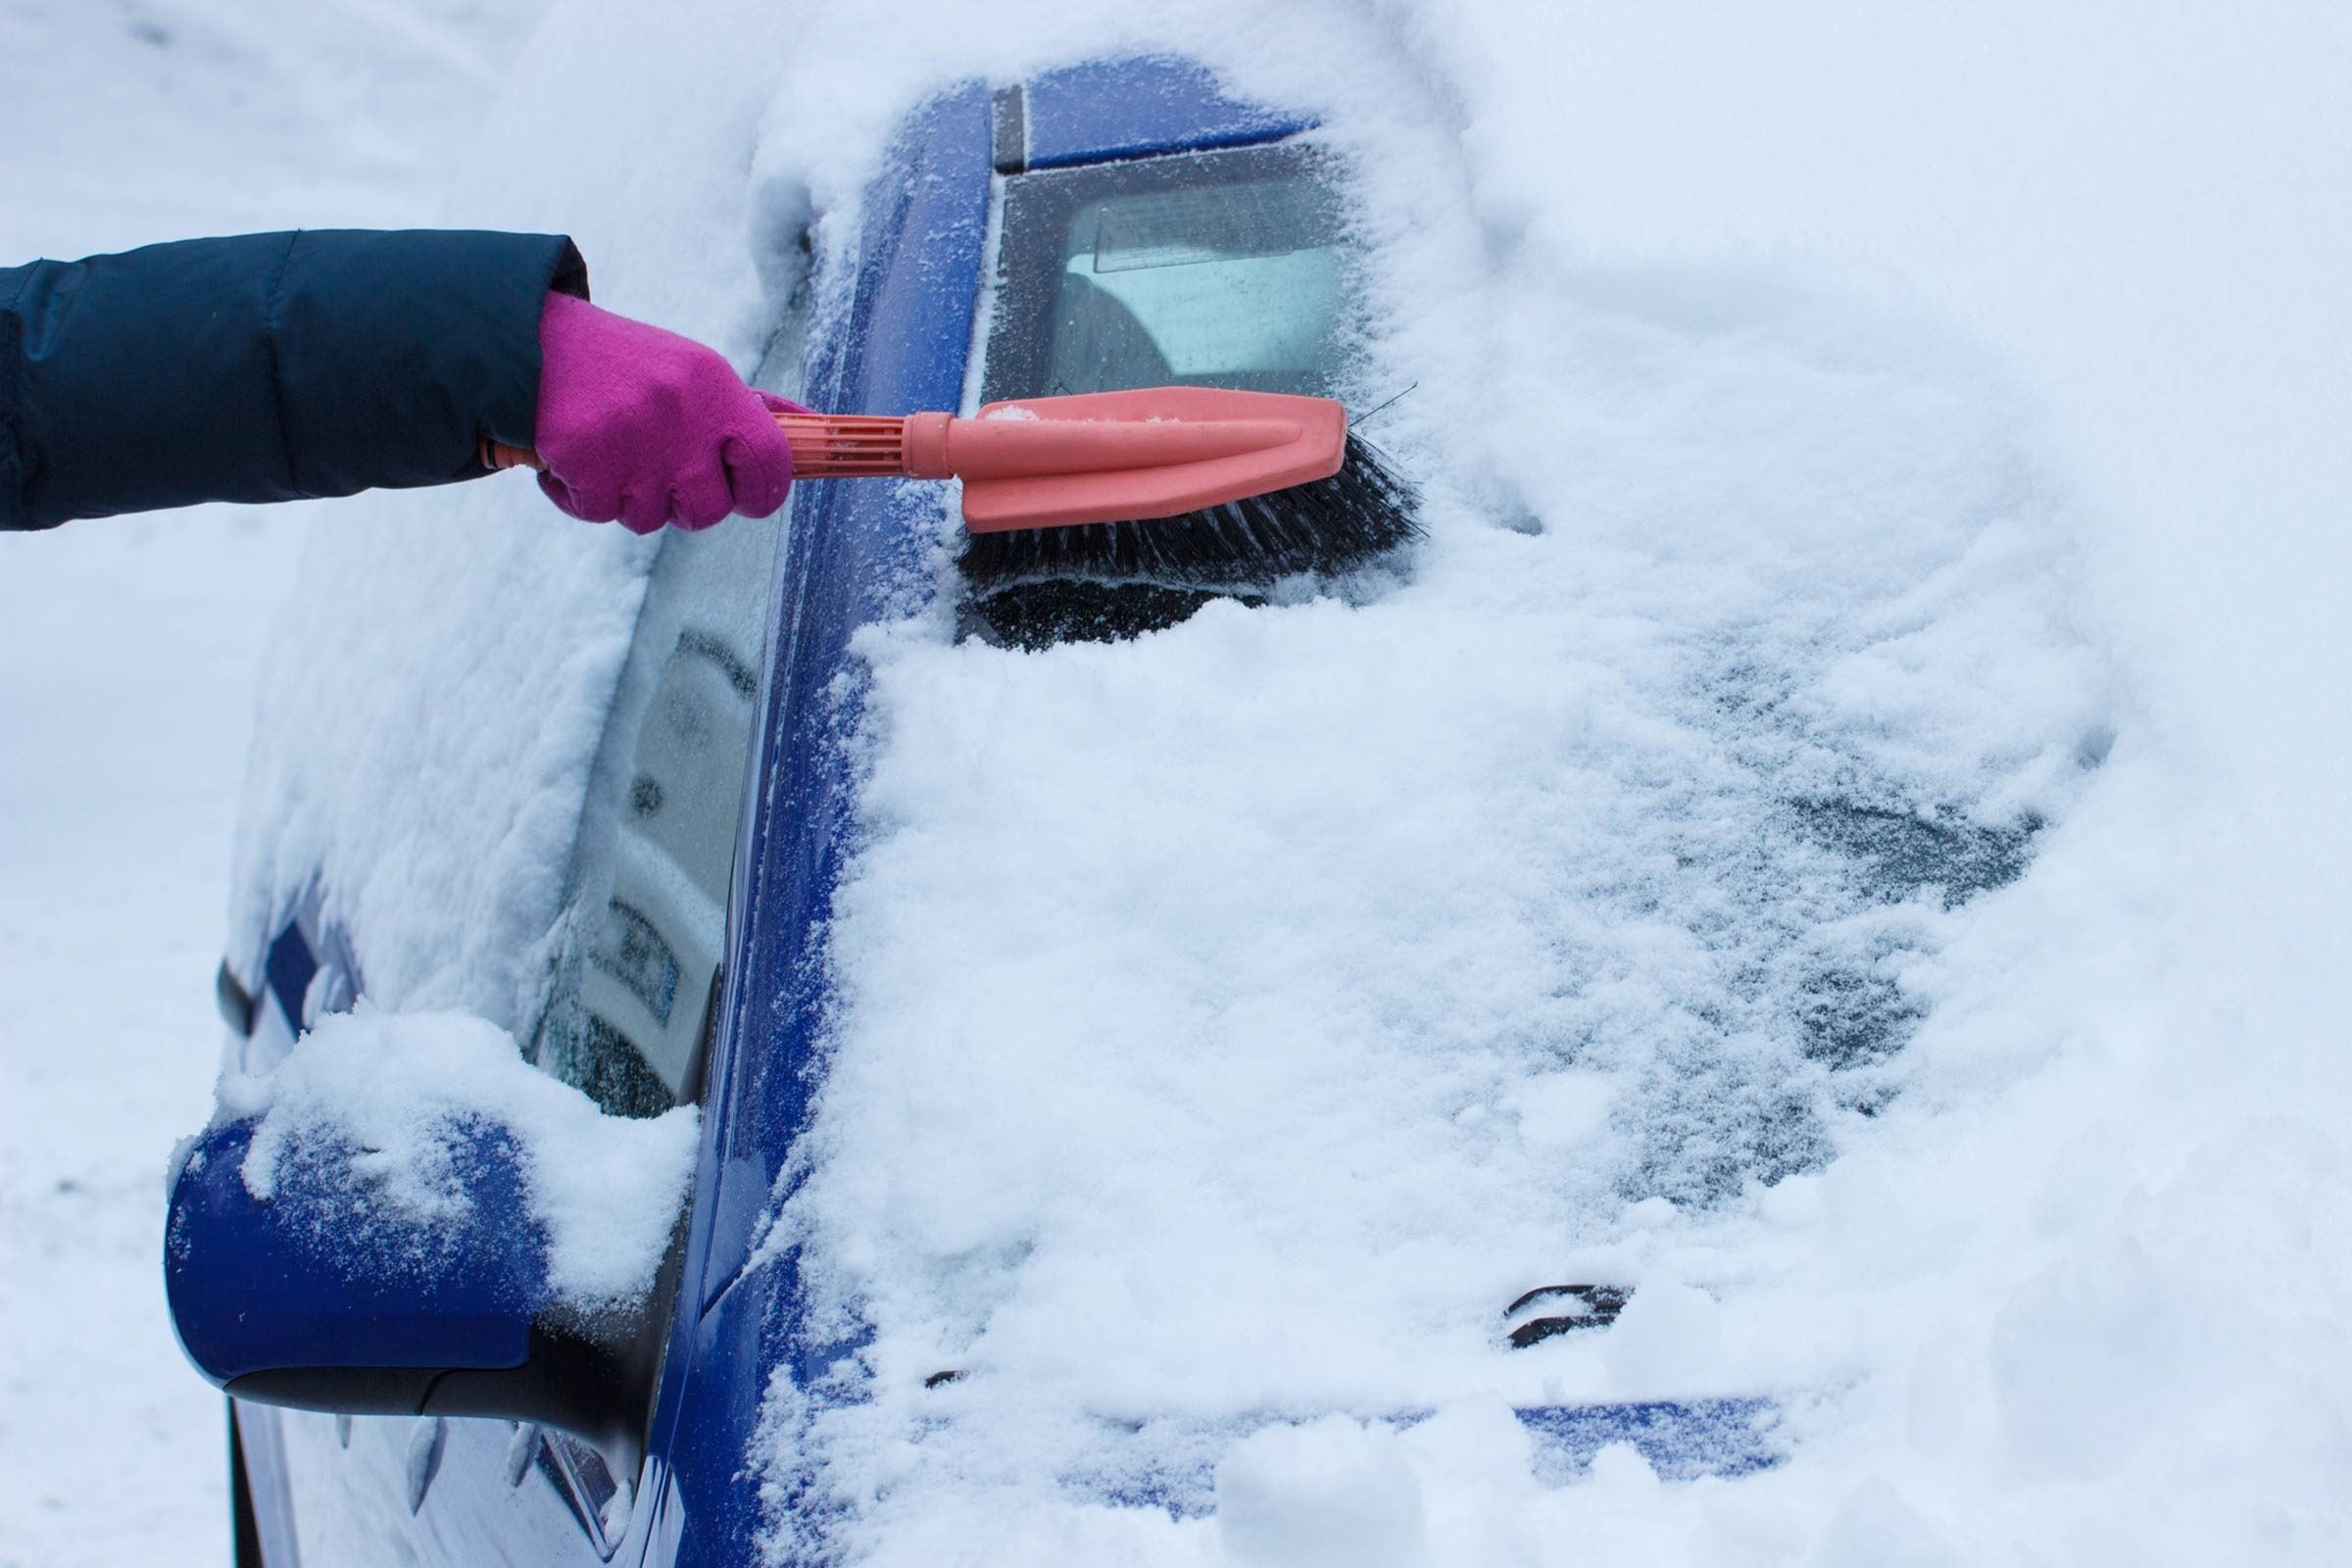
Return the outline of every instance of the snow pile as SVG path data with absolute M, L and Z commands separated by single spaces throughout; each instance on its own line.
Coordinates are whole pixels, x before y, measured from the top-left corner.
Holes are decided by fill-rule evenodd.
M 1900 1101 L 1903 1046 L 1930 1001 L 1907 982 L 1970 916 L 1969 900 L 2016 877 L 2105 753 L 2114 716 L 2100 664 L 2068 626 L 2053 503 L 2005 431 L 1998 399 L 1906 339 L 1900 357 L 1873 351 L 1888 330 L 1798 297 L 1741 301 L 1707 323 L 1635 313 L 1558 278 L 1521 313 L 1522 363 L 1578 365 L 1544 405 L 1557 475 L 1527 490 L 1529 532 L 1443 502 L 1409 584 L 1349 607 L 1335 600 L 1246 611 L 1228 602 L 1152 638 L 1034 655 L 954 642 L 944 617 L 868 633 L 876 753 L 861 808 L 870 838 L 837 903 L 835 1052 L 808 1151 L 808 1172 L 783 1221 L 825 1309 L 872 1322 L 872 1401 L 812 1415 L 798 1462 L 859 1496 L 890 1435 L 920 1434 L 879 1505 L 876 1535 L 899 1548 L 935 1490 L 1003 1488 L 1002 1507 L 1045 1504 L 1126 1439 L 1119 1424 L 1169 1421 L 1112 1463 L 1183 1470 L 1193 1444 L 1271 1413 L 1420 1411 L 1499 1391 L 1520 1405 L 1804 1389 L 1844 1369 L 1778 1350 L 1762 1363 L 1696 1286 L 1722 1292 L 1720 1261 L 1680 1254 L 1678 1223 L 1819 1166 L 1873 1113 Z M 1532 1285 L 1601 1278 L 1640 1287 L 1624 1322 L 1601 1343 L 1513 1352 L 1497 1339 L 1502 1305 Z
M 429 501 L 375 496 L 314 534 L 266 662 L 232 886 L 230 959 L 250 979 L 259 976 L 262 952 L 323 867 L 365 867 L 325 882 L 325 920 L 350 936 L 368 994 L 390 1008 L 462 1007 L 508 1028 L 527 1030 L 546 981 L 547 955 L 590 766 L 629 643 L 652 553 L 616 530 L 558 529 L 523 512 L 546 504 L 484 480 Z M 388 700 L 354 704 L 348 694 L 374 689 Z
M 506 1032 L 460 1011 L 392 1014 L 364 1002 L 355 1011 L 323 1018 L 270 1073 L 223 1078 L 219 1106 L 224 1118 L 259 1117 L 241 1174 L 254 1197 L 268 1201 L 287 1166 L 331 1156 L 347 1167 L 330 1189 L 367 1194 L 367 1215 L 337 1245 L 365 1250 L 379 1221 L 385 1234 L 410 1238 L 460 1219 L 471 1204 L 463 1181 L 473 1144 L 487 1129 L 511 1142 L 523 1181 L 528 1216 L 546 1238 L 547 1282 L 556 1299 L 587 1308 L 629 1305 L 649 1292 L 691 1182 L 698 1138 L 697 1108 L 683 1105 L 651 1120 L 605 1116 L 585 1095 L 527 1064 Z

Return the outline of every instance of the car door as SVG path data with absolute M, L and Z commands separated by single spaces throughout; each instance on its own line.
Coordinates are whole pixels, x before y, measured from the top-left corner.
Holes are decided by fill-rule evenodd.
M 527 1056 L 617 1116 L 653 1116 L 699 1099 L 727 938 L 734 862 L 766 654 L 767 606 L 783 525 L 782 515 L 662 537 L 577 816 L 561 921 L 546 942 L 549 983 L 521 1040 Z M 235 1427 L 262 1552 L 269 1564 L 528 1564 L 538 1568 L 638 1560 L 645 1545 L 634 1503 L 641 1476 L 615 1472 L 610 1455 L 562 1433 L 497 1420 L 332 1415 L 235 1402 Z M 229 1065 L 260 1072 L 281 1059 L 305 1027 L 368 996 L 350 937 L 324 915 L 334 877 L 368 875 L 367 866 L 322 866 L 268 945 L 259 984 L 249 988 L 224 964 L 220 996 L 231 1028 Z M 797 389 L 806 300 L 797 301 L 759 380 L 783 391 Z M 673 1304 L 662 1295 L 651 1308 L 660 1317 Z

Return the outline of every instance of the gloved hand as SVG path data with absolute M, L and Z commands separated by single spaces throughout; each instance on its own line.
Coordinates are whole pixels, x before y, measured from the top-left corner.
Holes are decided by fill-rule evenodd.
M 690 530 L 710 526 L 731 514 L 765 514 L 781 507 L 793 476 L 790 445 L 768 411 L 800 407 L 748 388 L 718 353 L 679 335 L 607 312 L 568 294 L 550 293 L 540 322 L 542 367 L 535 446 L 545 467 L 538 480 L 543 490 L 565 514 L 588 521 L 617 521 L 642 535 L 671 523 Z

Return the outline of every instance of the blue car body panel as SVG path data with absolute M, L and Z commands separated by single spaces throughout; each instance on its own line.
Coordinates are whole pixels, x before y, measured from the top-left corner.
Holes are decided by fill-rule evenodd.
M 1211 74 L 1192 62 L 1165 58 L 1086 63 L 1039 76 L 1024 92 L 1026 166 L 1034 169 L 1252 144 L 1280 139 L 1314 126 L 1312 118 L 1274 112 L 1225 95 Z
M 817 1082 L 828 917 L 838 877 L 857 845 L 852 750 L 864 689 L 849 641 L 859 626 L 918 609 L 934 587 L 928 562 L 946 521 L 935 494 L 886 484 L 808 481 L 797 485 L 770 606 L 760 720 L 736 864 L 721 1017 L 711 1049 L 693 1208 L 636 1505 L 622 1540 L 603 1541 L 584 1523 L 505 1534 L 466 1557 L 439 1531 L 416 1531 L 384 1560 L 737 1566 L 761 1561 L 760 1536 L 777 1511 L 801 1511 L 802 1539 L 821 1540 L 824 1522 L 788 1492 L 761 1493 L 753 1453 L 772 1376 L 783 1373 L 807 1390 L 859 1346 L 812 1337 L 792 1252 L 758 1250 Z M 976 82 L 934 98 L 910 118 L 873 187 L 846 308 L 812 332 L 807 396 L 815 406 L 886 414 L 959 407 L 975 343 L 995 161 L 1002 158 L 988 90 Z M 1022 94 L 1026 166 L 1043 168 L 1270 142 L 1311 127 L 1313 121 L 1237 102 L 1189 62 L 1152 59 L 1080 65 L 1036 78 Z M 1631 1442 L 1666 1475 L 1736 1474 L 1776 1462 L 1768 1403 L 1729 1400 L 1521 1410 L 1550 1479 L 1568 1479 L 1606 1442 Z M 240 1405 L 243 1442 L 269 1560 L 286 1568 L 297 1512 L 338 1506 L 335 1497 L 298 1495 L 301 1450 L 333 1430 L 331 1419 Z M 492 1520 L 510 1482 L 477 1439 L 431 1483 L 454 1519 Z M 310 934 L 294 921 L 271 948 L 260 985 L 297 1031 L 318 963 Z M 1203 1478 L 1140 1476 L 1101 1497 L 1193 1511 Z
M 276 1003 L 284 1017 L 291 1021 L 298 1032 L 302 1024 L 305 1000 L 320 964 L 297 924 L 289 924 L 269 947 L 265 964 L 265 982 L 268 998 Z
M 318 1236 L 332 1233 L 340 1249 L 353 1245 L 349 1190 L 315 1166 L 280 1167 L 270 1202 L 254 1203 L 243 1172 L 257 1123 L 251 1118 L 212 1127 L 191 1149 L 176 1183 L 175 1226 L 165 1242 L 166 1285 L 184 1352 L 211 1377 L 224 1383 L 266 1368 L 339 1367 L 354 1342 L 373 1346 L 372 1364 L 383 1367 L 514 1369 L 527 1359 L 531 1319 L 550 1297 L 543 1269 L 545 1240 L 529 1217 L 517 1152 L 506 1137 L 479 1131 L 460 1158 L 471 1207 L 434 1227 L 433 1248 L 372 1253 L 331 1292 L 319 1293 Z
M 756 801 L 739 868 L 745 917 L 730 961 L 719 1058 L 711 1064 L 711 1128 L 698 1255 L 689 1255 L 686 1277 L 707 1308 L 690 1344 L 673 1339 L 670 1365 L 683 1368 L 662 1390 L 654 1448 L 676 1459 L 668 1468 L 683 1511 L 679 1563 L 754 1561 L 760 1496 L 736 1481 L 759 1415 L 768 1368 L 814 1354 L 802 1341 L 796 1272 L 784 1258 L 745 1271 L 778 1173 L 806 1120 L 822 1011 L 825 930 L 836 881 L 855 840 L 851 743 L 862 689 L 848 644 L 857 628 L 919 603 L 943 521 L 936 495 L 906 487 L 830 481 L 798 488 L 775 594 Z M 860 263 L 843 330 L 814 348 L 808 393 L 819 405 L 892 415 L 958 405 L 973 328 L 990 192 L 990 99 L 977 84 L 931 101 L 911 122 L 885 175 L 872 189 Z
M 858 668 L 848 656 L 851 633 L 924 591 L 924 561 L 942 529 L 935 492 L 867 482 L 814 481 L 795 490 L 791 528 L 773 595 L 756 803 L 740 857 L 744 917 L 729 963 L 724 1039 L 710 1079 L 721 1152 L 708 1192 L 708 1254 L 688 1271 L 709 1305 L 745 1265 L 775 1176 L 803 1121 L 822 994 L 822 938 L 836 878 L 855 828 L 848 742 L 859 714 Z M 808 395 L 821 406 L 893 415 L 958 405 L 970 342 L 990 192 L 988 95 L 976 85 L 927 104 L 899 144 L 888 174 L 872 187 L 859 270 L 843 330 L 813 347 Z

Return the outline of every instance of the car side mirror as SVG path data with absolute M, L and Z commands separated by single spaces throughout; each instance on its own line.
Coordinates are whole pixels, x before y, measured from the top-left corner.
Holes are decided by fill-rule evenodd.
M 173 1180 L 165 1247 L 166 1292 L 183 1350 L 207 1379 L 237 1398 L 325 1412 L 486 1416 L 540 1423 L 592 1443 L 627 1474 L 638 1462 L 660 1350 L 660 1326 L 649 1312 L 570 1308 L 550 1289 L 548 1240 L 530 1214 L 515 1138 L 479 1120 L 450 1144 L 437 1186 L 453 1200 L 428 1216 L 383 1202 L 348 1144 L 274 1150 L 258 1195 L 246 1172 L 259 1122 L 249 1118 L 211 1127 L 186 1153 Z

